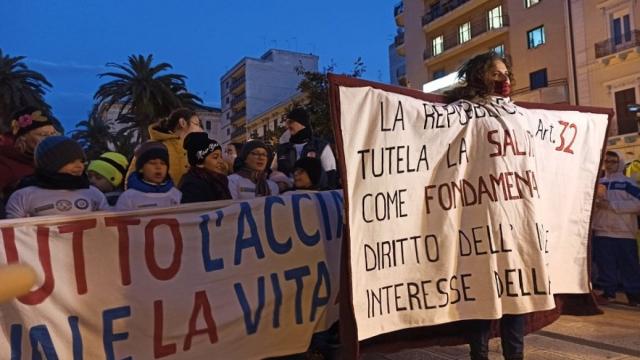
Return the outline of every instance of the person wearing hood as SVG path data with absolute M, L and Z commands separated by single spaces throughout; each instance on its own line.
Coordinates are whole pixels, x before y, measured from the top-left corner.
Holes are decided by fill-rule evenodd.
M 276 162 L 273 168 L 292 178 L 295 167 L 295 162 L 299 159 L 305 157 L 316 157 L 321 161 L 322 167 L 327 177 L 327 186 L 332 189 L 339 188 L 339 182 L 336 161 L 331 147 L 328 142 L 314 135 L 312 129 L 309 116 L 306 110 L 300 107 L 296 107 L 289 112 L 286 117 L 286 126 L 290 137 L 287 142 L 281 143 L 277 148 Z
M 232 174 L 228 176 L 230 193 L 233 199 L 242 200 L 252 199 L 258 197 L 272 195 L 279 195 L 279 190 L 278 185 L 273 181 L 268 179 L 268 174 L 267 167 L 270 154 L 270 150 L 262 141 L 256 140 L 250 140 L 244 146 L 236 161 L 236 166 L 237 170 Z
M 85 155 L 80 145 L 70 138 L 63 136 L 52 136 L 46 138 L 39 143 L 35 150 L 35 174 L 22 182 L 26 186 L 12 193 L 6 205 L 7 218 L 16 218 L 53 215 L 72 215 L 95 211 L 108 209 L 108 203 L 103 193 L 95 187 L 91 186 L 88 178 L 84 172 Z
M 232 199 L 228 186 L 229 182 L 226 175 L 227 169 L 222 153 L 222 148 L 219 143 L 214 140 L 209 138 L 207 134 L 203 132 L 196 132 L 188 135 L 184 141 L 184 147 L 187 151 L 189 162 L 191 166 L 189 170 L 183 177 L 178 187 L 182 193 L 182 203 L 189 203 Z
M 183 146 L 183 141 L 186 136 L 193 132 L 204 132 L 200 120 L 195 111 L 187 108 L 180 108 L 173 111 L 167 118 L 163 119 L 156 123 L 149 126 L 148 130 L 150 136 L 150 140 L 160 142 L 164 144 L 168 150 L 170 163 L 169 174 L 173 182 L 178 184 L 183 176 L 189 169 L 189 165 L 186 152 Z M 129 177 L 135 170 L 136 158 L 132 160 L 126 176 L 127 182 Z M 128 182 L 124 187 L 128 189 Z
M 120 195 L 115 206 L 115 210 L 120 211 L 174 206 L 180 204 L 181 196 L 181 192 L 173 186 L 174 184 L 168 172 L 170 164 L 169 153 L 166 147 L 163 143 L 154 141 L 149 141 L 140 145 L 135 154 L 135 171 L 128 177 L 128 189 Z
M 607 151 L 604 160 L 604 175 L 599 181 L 599 190 L 596 197 L 593 225 L 593 257 L 598 270 L 597 283 L 604 292 L 599 297 L 600 303 L 605 303 L 614 298 L 620 280 L 623 290 L 626 294 L 629 305 L 634 306 L 640 306 L 640 267 L 637 244 L 635 237 L 638 229 L 637 216 L 640 212 L 640 190 L 632 179 L 623 175 L 624 163 L 620 154 L 614 151 Z
M 15 189 L 22 178 L 32 175 L 35 171 L 34 152 L 37 146 L 44 138 L 58 134 L 52 121 L 40 110 L 34 107 L 27 107 L 19 110 L 11 115 L 11 130 L 10 134 L 5 135 L 7 139 L 0 147 L 0 208 L 1 208 Z M 0 218 L 2 218 L 3 211 L 0 210 Z

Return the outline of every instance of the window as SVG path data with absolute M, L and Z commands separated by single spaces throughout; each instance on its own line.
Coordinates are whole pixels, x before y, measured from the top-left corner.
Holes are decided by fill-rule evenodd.
M 492 48 L 490 48 L 490 49 L 500 56 L 504 56 L 505 54 L 504 44 L 500 44 Z
M 636 103 L 635 89 L 633 88 L 623 90 L 614 92 L 614 96 L 616 111 L 616 116 L 618 128 L 618 134 L 637 133 L 638 129 L 638 124 L 636 115 L 630 111 L 627 105 Z
M 263 125 L 263 129 L 262 130 L 263 136 L 266 136 L 268 131 L 268 125 L 264 124 L 266 125 Z
M 226 97 L 226 104 L 229 104 L 230 100 L 230 97 Z
M 230 84 L 228 80 L 224 83 L 226 83 L 226 89 L 229 89 L 229 86 Z
M 502 9 L 501 5 L 489 10 L 488 13 L 488 30 L 501 28 L 503 26 Z
M 230 128 L 227 128 L 227 135 L 230 135 Z
M 467 22 L 459 26 L 458 36 L 459 44 L 465 43 L 471 39 L 471 26 L 470 22 Z
M 432 42 L 432 54 L 433 56 L 438 55 L 443 52 L 443 44 L 443 35 L 441 35 L 431 40 L 433 41 Z
M 529 8 L 539 3 L 541 1 L 539 0 L 525 0 L 525 7 L 528 8 Z
M 446 73 L 444 69 L 439 69 L 441 70 L 434 71 L 433 76 L 433 80 L 435 80 L 443 77 L 446 76 Z
M 277 130 L 278 126 L 277 125 L 277 121 L 279 120 L 275 119 L 273 121 L 273 129 L 276 130 Z
M 630 18 L 629 14 L 625 14 L 625 15 L 613 18 L 612 21 L 612 36 L 614 44 L 618 45 L 624 42 L 629 42 L 631 39 L 631 31 Z
M 211 129 L 211 121 L 206 121 L 206 130 L 210 131 Z
M 547 76 L 547 69 L 545 68 L 540 70 L 533 72 L 529 74 L 530 80 L 530 89 L 532 90 L 540 88 L 545 87 L 548 85 Z
M 530 49 L 535 48 L 545 43 L 544 25 L 539 27 L 535 28 L 527 32 L 528 40 L 528 48 Z

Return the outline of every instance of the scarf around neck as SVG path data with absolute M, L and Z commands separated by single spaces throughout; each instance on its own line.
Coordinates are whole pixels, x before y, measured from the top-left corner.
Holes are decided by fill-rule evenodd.
M 252 170 L 246 167 L 244 167 L 239 170 L 236 173 L 240 176 L 248 179 L 256 185 L 255 196 L 267 196 L 271 194 L 271 192 L 267 180 L 267 171 L 258 171 Z
M 146 193 L 165 193 L 171 190 L 174 186 L 172 181 L 167 175 L 167 180 L 161 184 L 155 184 L 148 182 L 144 180 L 139 172 L 133 172 L 129 177 L 127 183 L 128 188 L 134 189 Z

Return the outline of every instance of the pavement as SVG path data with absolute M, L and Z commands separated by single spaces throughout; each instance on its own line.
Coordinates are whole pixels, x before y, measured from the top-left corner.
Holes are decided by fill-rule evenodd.
M 640 307 L 633 308 L 623 304 L 626 298 L 620 293 L 616 301 L 603 307 L 604 315 L 588 316 L 563 316 L 554 323 L 539 331 L 525 336 L 525 359 L 530 360 L 623 360 L 640 359 Z M 376 353 L 363 355 L 360 360 L 449 360 L 468 359 L 468 346 L 456 346 L 454 347 L 434 347 L 406 350 L 401 352 L 386 354 Z M 499 339 L 493 339 L 490 343 L 490 360 L 497 360 L 502 359 Z

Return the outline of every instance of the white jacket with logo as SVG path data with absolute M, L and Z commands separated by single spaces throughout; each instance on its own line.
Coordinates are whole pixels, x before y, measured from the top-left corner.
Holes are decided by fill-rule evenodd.
M 256 198 L 255 192 L 256 190 L 256 185 L 252 181 L 237 174 L 232 174 L 228 176 L 229 183 L 228 184 L 229 190 L 233 200 L 247 200 Z M 266 180 L 272 195 L 279 195 L 279 190 L 278 186 L 273 180 Z
M 10 197 L 6 205 L 7 218 L 16 218 L 53 215 L 73 215 L 102 210 L 108 210 L 109 206 L 104 194 L 96 188 L 92 186 L 85 189 L 68 190 L 62 189 L 46 189 L 35 186 L 28 186 L 13 193 Z
M 638 188 L 634 180 L 623 175 L 622 171 L 623 165 L 621 160 L 619 168 L 615 173 L 609 174 L 599 180 L 599 183 L 607 187 L 606 198 L 609 204 L 609 208 L 602 208 L 596 207 L 594 216 L 593 225 L 594 235 L 598 236 L 631 239 L 635 239 L 638 228 L 637 216 L 640 212 L 640 188 Z

